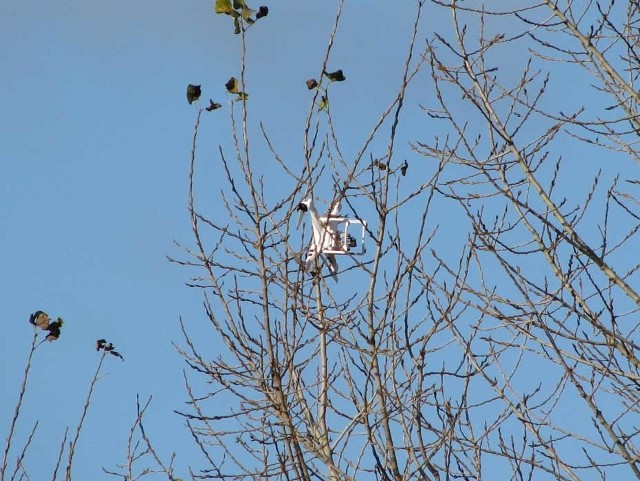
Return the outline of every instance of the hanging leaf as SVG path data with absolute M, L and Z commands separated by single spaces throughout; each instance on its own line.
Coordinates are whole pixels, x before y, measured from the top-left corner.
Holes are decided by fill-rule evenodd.
M 119 358 L 124 361 L 123 357 L 119 352 L 115 351 L 115 348 L 113 344 L 109 342 L 109 343 L 104 339 L 100 339 L 96 341 L 96 350 L 102 350 L 105 352 L 107 352 L 112 355 Z
M 231 0 L 216 0 L 215 5 L 215 12 L 218 14 L 225 14 L 230 15 L 234 17 L 238 17 L 239 13 L 233 9 L 231 4 Z
M 232 77 L 226 82 L 225 86 L 228 92 L 231 93 L 238 93 L 238 82 L 236 78 Z
M 114 350 L 110 349 L 112 350 L 108 350 L 109 353 L 114 356 L 120 358 L 123 362 L 124 360 L 124 359 L 122 355 L 118 352 Z
M 328 97 L 325 95 L 323 95 L 320 100 L 318 107 L 318 109 L 319 111 L 327 109 L 329 104 Z
M 346 78 L 343 73 L 344 72 L 340 69 L 333 72 L 324 72 L 327 77 L 328 77 L 330 81 L 334 82 L 340 82 L 345 80 Z
M 221 104 L 214 102 L 211 98 L 210 101 L 210 105 L 204 109 L 210 112 L 217 109 L 221 108 L 222 106 Z
M 250 96 L 245 92 L 239 91 L 239 85 L 238 81 L 235 77 L 231 77 L 226 83 L 225 86 L 228 93 L 232 93 L 237 95 L 236 101 L 246 100 Z
M 197 101 L 200 98 L 201 94 L 201 86 L 199 85 L 195 85 L 189 84 L 187 87 L 186 95 L 189 103 L 191 105 L 193 101 Z
M 407 174 L 408 164 L 406 158 L 401 165 L 400 167 L 401 175 L 404 176 Z
M 258 11 L 256 15 L 256 20 L 267 16 L 269 12 L 269 10 L 267 6 L 260 6 Z
M 373 165 L 377 167 L 381 170 L 386 170 L 388 165 L 383 162 L 377 160 L 373 160 Z
M 43 330 L 48 331 L 48 333 L 44 340 L 53 341 L 59 338 L 61 332 L 61 328 L 64 322 L 59 316 L 56 321 L 50 322 L 50 318 L 45 312 L 41 311 L 37 311 L 30 315 L 29 322 L 33 325 Z
M 313 79 L 309 79 L 306 81 L 306 85 L 309 90 L 315 89 L 318 85 L 318 84 L 317 80 L 312 78 Z
M 37 311 L 30 315 L 29 322 L 33 325 L 38 327 L 41 329 L 47 329 L 50 322 L 49 315 L 42 311 Z
M 44 339 L 50 342 L 58 339 L 61 333 L 61 328 L 64 322 L 59 316 L 56 321 L 52 322 L 48 325 L 46 329 L 50 333 Z
M 253 13 L 256 11 L 252 9 L 245 6 L 243 6 L 241 10 L 241 15 L 244 20 L 249 24 L 250 24 L 254 22 L 254 20 L 250 18 Z
M 237 15 L 234 19 L 234 34 L 238 35 L 241 31 L 240 19 Z

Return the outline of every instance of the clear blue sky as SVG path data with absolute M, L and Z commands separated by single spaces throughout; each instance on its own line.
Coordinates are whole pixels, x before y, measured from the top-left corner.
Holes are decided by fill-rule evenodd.
M 180 255 L 172 240 L 191 243 L 187 209 L 187 170 L 195 107 L 187 104 L 184 91 L 188 83 L 203 84 L 203 101 L 211 97 L 225 104 L 225 109 L 204 118 L 202 161 L 214 159 L 213 146 L 227 142 L 229 99 L 224 92 L 225 80 L 239 73 L 239 38 L 233 35 L 230 19 L 213 14 L 213 1 L 69 1 L 62 4 L 36 0 L 0 3 L 0 63 L 3 72 L 0 99 L 0 312 L 5 327 L 0 346 L 0 431 L 3 442 L 17 394 L 32 331 L 26 319 L 38 308 L 66 320 L 60 340 L 37 350 L 17 440 L 22 440 L 36 418 L 41 423 L 27 462 L 32 479 L 48 479 L 65 425 L 75 426 L 98 356 L 94 349 L 95 339 L 103 337 L 116 344 L 127 360 L 107 359 L 106 375 L 98 385 L 76 459 L 75 479 L 96 479 L 100 466 L 111 467 L 125 459 L 124 443 L 135 414 L 135 394 L 155 396 L 147 424 L 165 456 L 174 448 L 179 451 L 178 466 L 190 462 L 176 442 L 190 443 L 179 418 L 170 411 L 183 408 L 182 364 L 170 341 L 180 341 L 178 318 L 182 315 L 191 330 L 204 328 L 200 294 L 183 287 L 190 273 L 165 261 L 165 255 Z M 334 3 L 289 1 L 270 4 L 271 13 L 249 35 L 248 84 L 256 120 L 263 120 L 279 150 L 291 163 L 302 157 L 302 121 L 309 107 L 305 79 L 317 76 L 335 12 Z M 331 103 L 353 113 L 341 125 L 355 149 L 399 84 L 399 69 L 410 32 L 413 9 L 388 9 L 388 1 L 348 5 L 331 68 L 343 68 L 352 89 L 336 89 Z M 216 178 L 208 178 L 212 193 L 220 190 Z
M 196 106 L 186 104 L 186 84 L 202 84 L 204 102 L 212 98 L 226 107 L 203 118 L 200 162 L 213 162 L 218 144 L 228 145 L 228 101 L 223 85 L 230 76 L 239 74 L 239 38 L 233 35 L 230 18 L 214 15 L 213 1 L 124 0 L 48 2 L 43 0 L 13 0 L 0 3 L 0 64 L 2 68 L 0 103 L 0 315 L 5 327 L 0 346 L 0 433 L 3 440 L 15 403 L 32 332 L 27 320 L 30 313 L 39 309 L 66 320 L 60 340 L 38 348 L 17 440 L 22 440 L 36 418 L 41 424 L 27 463 L 32 479 L 48 479 L 65 425 L 75 426 L 98 356 L 93 345 L 102 336 L 115 344 L 127 360 L 107 359 L 106 375 L 98 385 L 76 460 L 75 479 L 103 479 L 98 470 L 125 460 L 124 443 L 135 414 L 135 394 L 154 397 L 147 425 L 163 456 L 177 449 L 179 467 L 190 463 L 190 439 L 172 409 L 184 409 L 183 364 L 170 342 L 181 341 L 177 322 L 181 315 L 192 332 L 206 333 L 200 294 L 183 286 L 191 272 L 167 262 L 165 256 L 180 256 L 172 240 L 191 245 L 187 208 L 187 170 Z M 335 11 L 335 3 L 289 1 L 267 2 L 272 12 L 250 31 L 247 79 L 254 127 L 262 120 L 284 160 L 293 165 L 302 158 L 302 124 L 310 103 L 304 80 L 318 75 Z M 347 156 L 356 152 L 400 83 L 400 72 L 413 20 L 414 2 L 348 2 L 330 68 L 343 68 L 348 81 L 334 88 L 331 100 Z M 430 126 L 416 104 L 409 106 L 402 140 L 430 137 Z M 212 199 L 221 187 L 210 164 L 200 180 Z M 428 9 L 422 33 L 448 20 Z M 427 78 L 415 88 L 416 99 L 429 99 Z M 218 340 L 210 335 L 212 353 Z M 398 144 L 411 159 L 406 143 Z

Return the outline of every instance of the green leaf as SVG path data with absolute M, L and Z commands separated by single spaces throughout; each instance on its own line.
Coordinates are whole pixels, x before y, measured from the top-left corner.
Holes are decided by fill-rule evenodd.
M 235 77 L 231 77 L 226 83 L 225 86 L 228 93 L 232 93 L 237 95 L 236 101 L 246 100 L 250 96 L 245 92 L 239 91 L 239 85 L 238 81 Z
M 318 108 L 319 111 L 327 109 L 329 104 L 328 97 L 325 95 L 323 95 L 319 103 Z
M 237 9 L 238 10 L 242 8 L 247 8 L 246 2 L 243 0 L 233 0 L 233 8 Z
M 232 77 L 226 82 L 225 86 L 228 92 L 231 93 L 238 93 L 238 82 L 236 78 Z
M 234 10 L 231 5 L 231 0 L 216 0 L 215 7 L 215 12 L 218 14 L 225 14 L 230 15 L 236 17 L 240 14 Z
M 189 84 L 187 87 L 186 96 L 189 103 L 191 105 L 193 101 L 197 101 L 200 98 L 201 94 L 201 86 L 199 85 L 195 85 Z
M 243 19 L 249 23 L 253 23 L 254 21 L 250 18 L 253 13 L 256 11 L 252 9 L 245 6 L 241 8 L 241 15 Z

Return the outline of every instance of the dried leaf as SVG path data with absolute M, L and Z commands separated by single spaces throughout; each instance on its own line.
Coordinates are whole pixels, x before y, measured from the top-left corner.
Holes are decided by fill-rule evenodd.
M 386 170 L 388 165 L 383 162 L 377 160 L 373 160 L 373 165 L 377 167 L 381 170 Z
M 269 10 L 267 6 L 260 6 L 258 11 L 256 15 L 256 20 L 267 16 L 269 12 Z
M 241 15 L 244 20 L 248 23 L 250 24 L 254 22 L 255 21 L 250 18 L 255 11 L 252 9 L 245 6 L 243 6 L 241 10 Z
M 108 351 L 110 354 L 121 359 L 123 362 L 124 360 L 124 359 L 122 355 L 118 352 L 113 350 Z
M 236 78 L 232 77 L 226 82 L 225 86 L 228 92 L 231 93 L 238 93 L 238 82 Z
M 119 352 L 115 351 L 115 348 L 113 344 L 109 342 L 109 343 L 104 339 L 100 339 L 96 341 L 96 350 L 102 350 L 106 353 L 108 353 L 114 356 L 119 358 L 124 361 L 123 357 Z
M 31 314 L 29 321 L 32 325 L 39 327 L 41 329 L 47 329 L 50 322 L 49 315 L 42 311 L 37 311 Z
M 401 165 L 400 167 L 400 171 L 402 176 L 405 176 L 408 168 L 408 164 L 406 160 L 406 158 Z
M 306 81 L 306 85 L 309 90 L 315 89 L 318 85 L 318 84 L 317 80 L 312 78 L 313 79 L 309 79 Z
M 58 339 L 61 333 L 61 328 L 64 323 L 64 321 L 59 317 L 56 321 L 52 322 L 48 325 L 46 329 L 50 333 L 44 339 L 51 342 Z
M 333 72 L 324 72 L 327 77 L 328 77 L 330 81 L 334 82 L 340 82 L 345 80 L 346 78 L 343 73 L 344 72 L 340 69 Z
M 197 101 L 200 98 L 201 94 L 201 86 L 199 85 L 194 85 L 190 84 L 187 86 L 187 90 L 186 94 L 189 104 L 192 104 L 193 101 Z
M 231 4 L 231 0 L 216 0 L 215 5 L 215 12 L 218 14 L 225 14 L 230 15 L 236 17 L 240 14 L 234 10 Z
M 211 111 L 221 108 L 222 106 L 221 104 L 214 102 L 211 98 L 210 101 L 210 105 L 204 109 L 210 112 Z

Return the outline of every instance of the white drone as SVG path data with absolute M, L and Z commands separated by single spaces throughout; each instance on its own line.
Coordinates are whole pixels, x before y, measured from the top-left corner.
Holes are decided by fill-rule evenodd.
M 335 255 L 363 255 L 365 251 L 364 243 L 365 239 L 366 221 L 340 216 L 340 201 L 334 204 L 328 216 L 320 216 L 313 203 L 312 197 L 308 197 L 296 207 L 300 212 L 297 227 L 301 224 L 304 212 L 308 212 L 311 218 L 313 234 L 303 266 L 308 271 L 313 273 L 316 265 L 316 259 L 319 254 L 323 254 L 327 261 L 330 274 L 337 281 L 338 266 Z M 356 238 L 357 233 L 351 234 L 355 228 L 359 230 L 360 243 Z

